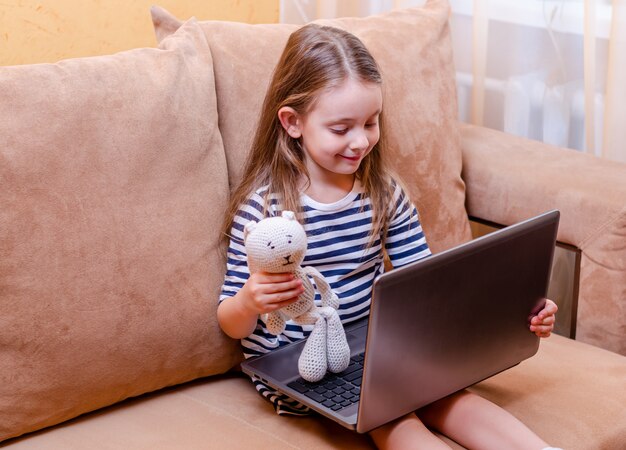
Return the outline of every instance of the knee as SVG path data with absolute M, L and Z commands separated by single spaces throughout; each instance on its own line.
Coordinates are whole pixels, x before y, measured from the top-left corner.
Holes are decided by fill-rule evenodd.
M 436 449 L 450 449 L 430 431 L 413 412 L 402 417 L 371 431 L 369 433 L 375 444 L 378 449 L 400 449 L 404 450 L 425 448 Z
M 388 444 L 398 439 L 402 435 L 408 433 L 410 429 L 422 425 L 421 421 L 413 412 L 381 426 L 369 432 L 370 435 L 379 449 L 384 448 L 390 448 Z
M 448 409 L 454 408 L 460 405 L 471 405 L 485 400 L 483 398 L 466 390 L 462 390 L 441 399 L 435 402 L 430 405 L 428 405 L 423 409 L 427 409 L 432 406 L 437 409 L 450 410 Z
M 442 427 L 452 411 L 472 410 L 472 406 L 482 398 L 466 390 L 462 390 L 443 398 L 416 411 L 417 416 L 429 427 L 437 429 L 442 429 Z

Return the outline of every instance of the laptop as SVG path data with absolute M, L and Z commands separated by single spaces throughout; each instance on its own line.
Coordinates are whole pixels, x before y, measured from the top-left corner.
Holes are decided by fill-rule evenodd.
M 344 326 L 351 351 L 351 365 L 341 374 L 328 373 L 319 383 L 308 383 L 299 376 L 297 362 L 305 341 L 298 341 L 266 354 L 248 359 L 241 364 L 246 374 L 260 378 L 266 384 L 346 427 L 364 433 L 426 405 L 514 366 L 535 354 L 539 345 L 539 338 L 528 330 L 530 318 L 543 308 L 547 291 L 560 213 L 554 210 L 381 275 L 375 282 L 369 318 Z

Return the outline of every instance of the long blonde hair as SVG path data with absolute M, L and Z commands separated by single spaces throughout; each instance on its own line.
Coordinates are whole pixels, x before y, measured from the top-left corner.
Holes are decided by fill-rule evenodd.
M 309 24 L 292 33 L 276 67 L 263 104 L 261 115 L 251 149 L 248 155 L 243 179 L 232 195 L 223 228 L 224 235 L 228 235 L 236 214 L 240 207 L 257 188 L 268 185 L 264 208 L 268 208 L 270 194 L 278 198 L 282 210 L 301 211 L 299 186 L 303 175 L 309 178 L 305 163 L 305 154 L 298 139 L 292 138 L 283 128 L 278 118 L 278 111 L 283 107 L 289 106 L 302 115 L 311 110 L 318 96 L 322 91 L 338 86 L 350 77 L 363 82 L 382 84 L 382 78 L 377 64 L 362 42 L 354 35 L 338 28 Z M 380 138 L 378 142 L 363 160 L 355 174 L 369 197 L 373 216 L 373 225 L 370 237 L 370 245 L 380 236 L 384 236 L 389 221 L 389 208 L 392 196 L 391 176 L 383 157 L 386 151 L 383 117 L 379 117 Z

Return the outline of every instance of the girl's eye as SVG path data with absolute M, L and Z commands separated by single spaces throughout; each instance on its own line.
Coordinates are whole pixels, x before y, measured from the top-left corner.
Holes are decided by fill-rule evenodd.
M 345 134 L 348 130 L 347 128 L 340 129 L 334 128 L 332 128 L 330 129 L 332 133 L 341 135 Z
M 364 126 L 367 128 L 372 128 L 377 127 L 378 123 L 376 122 L 374 123 L 369 123 Z

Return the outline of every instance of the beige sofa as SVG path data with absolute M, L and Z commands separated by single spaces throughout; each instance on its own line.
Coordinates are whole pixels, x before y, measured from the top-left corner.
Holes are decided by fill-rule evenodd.
M 159 46 L 109 56 L 68 60 L 52 64 L 0 68 L 0 435 L 1 446 L 16 449 L 372 448 L 371 441 L 319 417 L 297 418 L 279 417 L 243 376 L 232 370 L 242 357 L 237 343 L 223 336 L 214 315 L 226 261 L 219 231 L 230 189 L 241 179 L 241 168 L 270 73 L 293 26 L 179 21 L 158 8 L 152 9 Z M 369 18 L 328 21 L 359 35 L 380 63 L 385 81 L 385 115 L 396 170 L 403 176 L 422 215 L 425 232 L 435 252 L 471 239 L 468 215 L 504 226 L 554 207 L 562 211 L 559 240 L 580 252 L 577 342 L 557 335 L 543 341 L 537 356 L 471 388 L 509 410 L 554 445 L 575 449 L 619 449 L 626 443 L 626 357 L 626 286 L 625 222 L 626 166 L 457 122 L 455 93 L 447 5 L 439 0 L 422 7 Z

